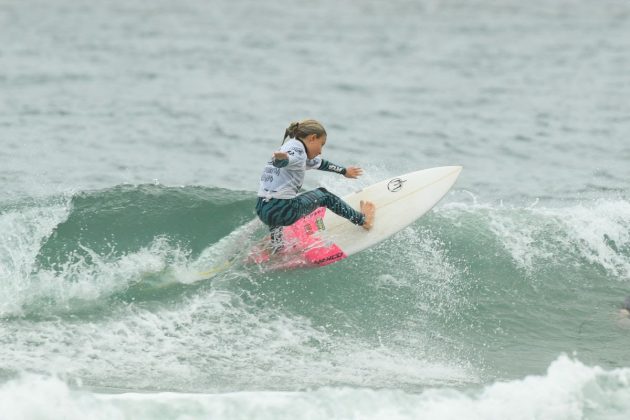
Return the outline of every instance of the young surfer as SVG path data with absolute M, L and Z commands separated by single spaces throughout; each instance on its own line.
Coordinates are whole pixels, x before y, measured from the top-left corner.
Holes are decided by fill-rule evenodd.
M 299 194 L 306 170 L 315 169 L 337 173 L 349 178 L 356 178 L 362 174 L 362 168 L 351 166 L 344 168 L 319 157 L 326 142 L 327 134 L 323 126 L 316 120 L 309 119 L 299 122 L 294 122 L 286 129 L 282 145 L 279 151 L 274 152 L 272 158 L 264 168 L 260 181 L 256 211 L 258 216 L 271 230 L 273 248 L 276 250 L 282 247 L 281 227 L 290 225 L 319 207 L 325 207 L 355 224 L 367 230 L 372 228 L 374 221 L 375 205 L 368 201 L 361 201 L 360 205 L 361 211 L 356 211 L 341 199 L 324 188 L 319 188 Z

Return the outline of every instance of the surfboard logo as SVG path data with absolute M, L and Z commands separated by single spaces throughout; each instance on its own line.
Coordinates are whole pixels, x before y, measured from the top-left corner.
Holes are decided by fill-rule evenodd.
M 407 181 L 400 178 L 395 178 L 390 181 L 387 185 L 388 190 L 391 192 L 397 192 L 401 190 L 403 186 L 403 183 Z

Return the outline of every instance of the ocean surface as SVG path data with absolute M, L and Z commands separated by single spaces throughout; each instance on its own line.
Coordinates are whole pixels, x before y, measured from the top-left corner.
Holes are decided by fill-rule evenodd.
M 630 290 L 630 2 L 623 0 L 313 0 L 305 3 L 285 0 L 109 0 L 1 0 L 0 13 L 0 419 L 597 419 L 627 419 L 630 415 L 630 317 L 620 309 Z M 343 195 L 397 174 L 435 166 L 464 165 L 464 170 L 452 191 L 429 214 L 380 245 L 322 269 L 269 272 L 239 259 L 266 234 L 253 212 L 260 173 L 291 120 L 318 118 L 329 131 L 324 157 L 337 164 L 362 166 L 366 174 L 357 181 L 318 171 L 308 172 L 304 188 L 324 187 Z M 235 256 L 238 262 L 201 282 L 196 275 Z

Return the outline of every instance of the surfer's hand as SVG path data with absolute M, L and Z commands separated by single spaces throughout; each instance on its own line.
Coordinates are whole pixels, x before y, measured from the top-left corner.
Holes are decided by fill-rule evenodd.
M 363 174 L 363 170 L 359 167 L 350 166 L 346 168 L 346 173 L 343 175 L 347 178 L 356 178 L 362 175 Z
M 276 160 L 288 160 L 289 158 L 288 153 L 279 151 L 273 153 L 273 158 Z

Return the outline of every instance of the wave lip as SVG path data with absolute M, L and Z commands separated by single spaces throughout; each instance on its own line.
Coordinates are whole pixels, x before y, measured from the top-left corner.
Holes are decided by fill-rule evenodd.
M 449 203 L 436 211 L 436 216 L 446 217 L 448 223 L 458 226 L 460 230 L 466 234 L 464 240 L 474 243 L 494 237 L 496 251 L 507 252 L 515 268 L 531 274 L 536 272 L 542 267 L 552 265 L 566 267 L 599 267 L 609 276 L 623 280 L 630 279 L 630 201 L 620 200 L 599 200 L 560 207 L 543 207 L 536 204 L 528 207 L 496 206 L 479 204 Z
M 41 245 L 52 233 L 57 225 L 65 220 L 70 212 L 70 205 L 67 199 L 63 198 L 49 202 L 25 203 L 4 210 L 0 209 L 0 261 L 0 315 L 20 312 L 23 300 L 31 293 L 34 280 L 33 275 Z

